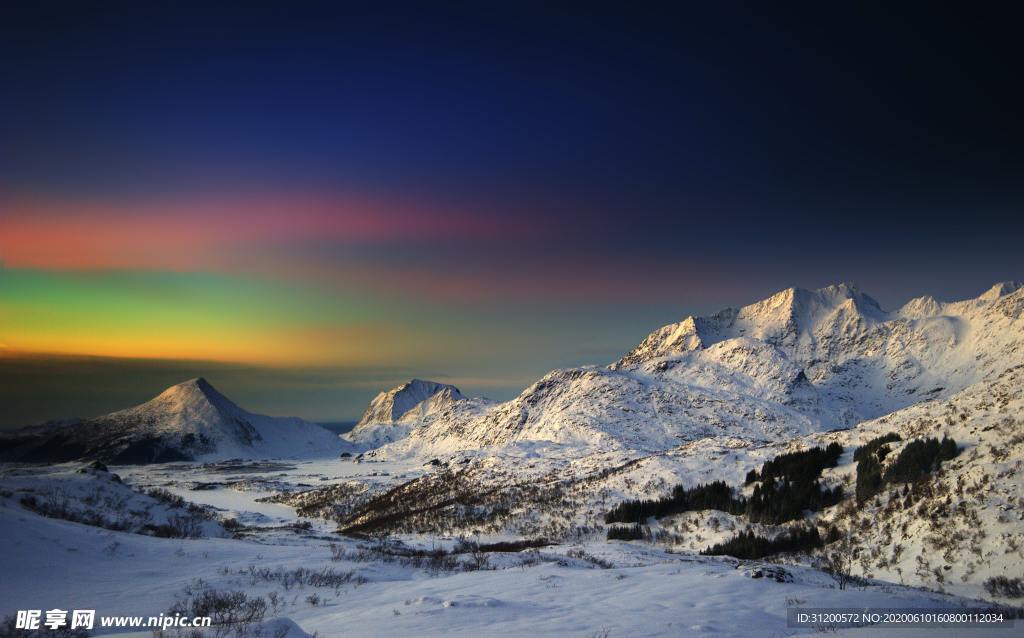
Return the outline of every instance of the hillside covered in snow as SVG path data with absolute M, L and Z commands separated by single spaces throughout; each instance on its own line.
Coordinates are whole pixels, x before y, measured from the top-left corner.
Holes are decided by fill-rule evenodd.
M 676 486 L 690 490 L 719 480 L 730 488 L 735 499 L 750 498 L 760 481 L 748 482 L 749 473 L 786 454 L 838 445 L 843 449 L 834 466 L 825 467 L 818 479 L 822 490 L 838 490 L 838 500 L 773 519 L 707 505 L 668 507 L 665 514 L 637 516 L 647 543 L 684 553 L 698 553 L 747 529 L 769 539 L 805 522 L 827 530 L 830 526 L 848 533 L 852 545 L 850 570 L 859 576 L 978 597 L 988 596 L 982 584 L 994 577 L 1020 578 L 1024 572 L 1024 365 L 1018 365 L 945 399 L 925 401 L 845 430 L 819 433 L 768 443 L 727 436 L 705 438 L 651 454 L 570 450 L 558 447 L 512 446 L 479 454 L 462 453 L 446 457 L 439 470 L 406 483 L 372 501 L 365 501 L 341 519 L 342 530 L 455 535 L 469 531 L 528 538 L 578 538 L 608 531 L 608 514 L 618 504 L 632 500 L 670 499 Z M 885 440 L 879 476 L 886 476 L 907 449 L 927 440 L 947 437 L 955 443 L 956 457 L 922 469 L 916 476 L 895 476 L 864 494 L 859 487 L 864 470 L 856 458 L 858 448 L 871 449 L 871 441 Z M 788 560 L 806 563 L 806 556 Z

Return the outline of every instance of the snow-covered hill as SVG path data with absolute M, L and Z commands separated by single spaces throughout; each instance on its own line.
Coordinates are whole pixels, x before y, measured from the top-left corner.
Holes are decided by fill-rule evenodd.
M 0 437 L 0 455 L 1 459 L 56 462 L 78 459 L 95 459 L 116 463 L 143 463 L 185 460 L 208 460 L 228 458 L 284 458 L 334 456 L 348 446 L 335 435 L 318 425 L 296 418 L 277 418 L 250 413 L 236 405 L 201 377 L 171 387 L 147 403 L 99 417 L 34 426 Z
M 417 420 L 439 409 L 464 398 L 455 386 L 417 379 L 412 380 L 386 392 L 379 393 L 371 402 L 368 408 L 356 427 L 372 424 L 409 422 Z
M 427 380 L 413 379 L 386 392 L 381 392 L 373 399 L 355 428 L 343 438 L 364 448 L 373 448 L 402 439 L 413 429 L 425 421 L 440 418 L 450 421 L 465 413 L 475 414 L 491 403 L 484 399 L 466 399 L 455 386 Z
M 439 453 L 521 442 L 546 441 L 589 448 L 653 451 L 710 436 L 734 436 L 755 440 L 777 441 L 808 433 L 847 427 L 925 400 L 949 397 L 972 384 L 991 378 L 1024 358 L 1024 291 L 1018 283 L 1000 283 L 973 300 L 945 303 L 923 296 L 890 313 L 852 285 L 842 284 L 813 291 L 791 288 L 741 309 L 726 309 L 710 317 L 692 317 L 656 330 L 625 356 L 608 367 L 586 367 L 553 371 L 510 401 L 499 404 L 455 402 L 440 409 L 424 409 L 421 404 L 401 404 L 403 426 L 378 443 L 397 441 L 380 454 Z M 398 389 L 379 395 L 367 414 L 395 414 L 391 397 Z

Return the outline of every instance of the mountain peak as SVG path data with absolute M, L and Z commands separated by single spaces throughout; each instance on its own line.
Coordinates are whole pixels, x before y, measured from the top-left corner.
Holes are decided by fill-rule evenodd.
M 832 284 L 816 290 L 815 294 L 822 298 L 829 299 L 852 299 L 859 302 L 865 302 L 874 306 L 878 305 L 874 299 L 859 289 L 857 284 L 849 282 L 839 282 L 841 283 Z
M 942 312 L 942 305 L 932 295 L 926 295 L 912 299 L 895 312 L 898 316 L 910 319 L 920 319 L 937 315 Z
M 850 294 L 859 294 L 860 292 L 858 285 L 853 282 L 840 282 L 817 289 L 817 292 L 822 293 L 829 291 L 833 291 Z
M 640 344 L 611 367 L 617 368 L 664 356 L 672 355 L 707 347 L 720 341 L 737 337 L 752 337 L 783 348 L 795 356 L 794 348 L 803 348 L 809 336 L 821 333 L 843 332 L 850 333 L 885 320 L 887 315 L 873 298 L 860 291 L 856 284 L 842 282 L 814 290 L 796 287 L 786 288 L 762 300 L 738 309 L 726 309 L 709 317 L 689 317 L 684 321 L 666 326 L 652 333 Z
M 848 300 L 852 300 L 856 306 L 866 308 L 870 311 L 881 309 L 877 301 L 868 295 L 862 292 L 856 284 L 847 282 L 841 282 L 813 290 L 797 287 L 790 287 L 780 291 L 761 301 L 742 308 L 741 311 L 751 312 L 754 308 L 763 310 L 781 308 L 797 312 L 813 308 L 830 309 L 837 307 Z
M 412 378 L 400 387 L 408 388 L 417 387 L 429 387 L 431 388 L 445 386 L 445 384 L 443 384 L 429 380 L 425 380 L 416 378 Z
M 836 321 L 837 315 L 849 320 L 858 319 L 871 322 L 883 319 L 885 314 L 874 299 L 860 291 L 855 284 L 840 283 L 813 290 L 791 286 L 763 300 L 744 307 L 737 311 L 724 311 L 712 317 L 715 325 L 710 325 L 706 319 L 704 334 L 700 335 L 704 346 L 721 339 L 742 334 L 770 339 L 772 333 L 815 331 L 822 321 L 830 323 Z M 697 325 L 700 329 L 702 321 L 698 320 Z
M 440 403 L 450 403 L 464 398 L 456 386 L 415 378 L 388 391 L 379 393 L 370 404 L 357 426 L 372 423 L 394 423 L 409 418 L 423 415 L 438 408 Z
M 169 388 L 165 391 L 175 390 L 179 392 L 186 391 L 191 391 L 200 393 L 205 396 L 209 397 L 213 396 L 220 397 L 224 396 L 203 377 L 195 377 L 174 385 Z
M 179 391 L 193 389 L 201 391 L 212 391 L 216 392 L 215 388 L 203 377 L 195 377 L 168 387 L 164 392 L 178 389 Z
M 196 408 L 207 406 L 220 413 L 224 416 L 233 416 L 243 411 L 242 409 L 221 393 L 203 377 L 196 377 L 169 387 L 145 405 L 160 404 L 176 411 L 186 408 Z
M 995 284 L 978 298 L 986 301 L 993 301 L 1012 293 L 1024 287 L 1023 283 L 1016 281 L 1003 281 Z

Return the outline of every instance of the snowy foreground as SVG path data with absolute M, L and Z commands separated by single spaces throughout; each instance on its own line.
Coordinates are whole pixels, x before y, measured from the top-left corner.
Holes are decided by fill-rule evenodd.
M 418 567 L 385 562 L 357 548 L 374 544 L 331 534 L 331 524 L 314 520 L 310 530 L 293 525 L 298 519 L 290 507 L 257 501 L 273 486 L 398 481 L 423 472 L 421 467 L 396 463 L 359 464 L 328 460 L 267 466 L 195 466 L 182 464 L 116 468 L 127 487 L 95 471 L 79 472 L 73 464 L 48 468 L 5 467 L 1 483 L 5 497 L 0 508 L 0 554 L 5 574 L 0 589 L 0 615 L 14 614 L 18 609 L 89 608 L 105 615 L 155 615 L 166 611 L 192 587 L 242 591 L 251 596 L 276 596 L 278 600 L 266 618 L 287 618 L 296 624 L 277 623 L 293 636 L 550 635 L 599 636 L 778 636 L 814 633 L 825 630 L 787 628 L 786 607 L 946 607 L 972 603 L 966 599 L 881 583 L 839 591 L 829 576 L 808 567 L 785 566 L 794 582 L 749 577 L 761 563 L 670 552 L 652 546 L 592 539 L 517 553 L 489 553 L 482 570 L 464 571 L 473 558 L 461 555 L 458 567 Z M 230 538 L 216 526 L 202 530 L 200 539 L 159 538 L 41 516 L 17 504 L 18 493 L 96 495 L 98 502 L 109 504 L 106 494 L 137 493 L 158 484 L 195 502 L 213 504 L 221 515 L 240 519 L 255 531 L 244 538 Z M 345 583 L 291 584 L 275 575 L 298 569 L 329 570 Z M 453 539 L 409 538 L 408 543 L 452 545 Z M 898 636 L 935 634 L 936 630 L 900 629 Z M 985 629 L 983 635 L 1021 635 L 1012 629 Z M 886 635 L 886 630 L 861 629 L 839 634 Z M 156 521 L 165 515 L 159 502 L 150 507 Z M 120 508 L 125 511 L 147 507 L 141 500 Z M 210 489 L 212 479 L 235 485 Z

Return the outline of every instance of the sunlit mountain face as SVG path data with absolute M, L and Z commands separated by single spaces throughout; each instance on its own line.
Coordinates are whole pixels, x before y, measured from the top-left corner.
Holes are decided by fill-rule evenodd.
M 680 12 L 512 14 L 464 7 L 387 15 L 335 6 L 249 7 L 243 17 L 207 7 L 71 6 L 59 9 L 24 6 L 8 10 L 0 30 L 0 265 L 0 428 L 69 416 L 92 416 L 143 401 L 185 378 L 205 376 L 255 411 L 331 421 L 356 420 L 377 391 L 416 376 L 456 384 L 468 394 L 504 401 L 553 368 L 613 362 L 654 327 L 797 286 L 812 288 L 855 280 L 889 310 L 924 292 L 942 299 L 968 299 L 993 281 L 1020 278 L 1022 103 L 1015 76 L 1020 45 L 1007 20 L 947 13 L 870 15 L 868 9 L 703 7 Z

